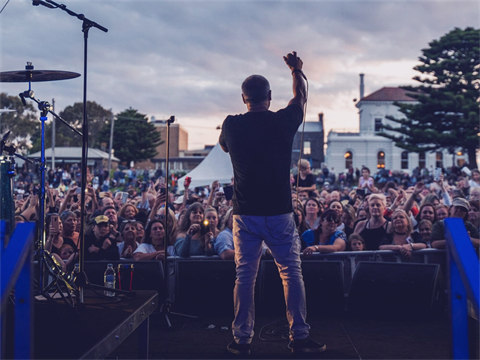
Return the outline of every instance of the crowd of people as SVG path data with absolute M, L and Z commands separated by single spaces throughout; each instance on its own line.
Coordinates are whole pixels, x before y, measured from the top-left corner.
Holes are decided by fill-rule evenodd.
M 392 250 L 408 257 L 416 250 L 432 247 L 440 249 L 445 247 L 445 240 L 443 219 L 450 217 L 462 218 L 475 248 L 479 248 L 480 208 L 480 171 L 473 169 L 470 176 L 459 177 L 451 185 L 442 174 L 438 180 L 427 183 L 420 179 L 412 186 L 399 182 L 389 181 L 381 183 L 374 181 L 368 168 L 363 167 L 360 177 L 353 176 L 357 186 L 341 188 L 339 183 L 319 188 L 317 178 L 312 174 L 308 160 L 300 160 L 298 168 L 298 178 L 291 176 L 293 206 L 298 232 L 301 236 L 303 256 L 308 257 L 315 253 L 328 253 L 341 251 Z M 223 259 L 234 259 L 235 253 L 232 230 L 232 205 L 217 180 L 205 188 L 190 189 L 185 183 L 183 195 L 179 196 L 170 191 L 168 204 L 169 210 L 165 211 L 166 194 L 164 178 L 147 177 L 136 179 L 119 192 L 109 192 L 92 186 L 93 175 L 87 172 L 89 184 L 86 189 L 85 244 L 85 260 L 108 260 L 131 259 L 136 261 L 162 259 L 166 256 L 218 255 Z M 79 246 L 80 212 L 80 187 L 72 180 L 67 184 L 49 182 L 46 191 L 47 213 L 46 222 L 46 247 L 65 269 L 73 266 Z M 39 194 L 32 184 L 24 185 L 20 182 L 15 190 L 15 222 L 38 221 Z M 263 254 L 268 257 L 270 251 L 265 244 Z

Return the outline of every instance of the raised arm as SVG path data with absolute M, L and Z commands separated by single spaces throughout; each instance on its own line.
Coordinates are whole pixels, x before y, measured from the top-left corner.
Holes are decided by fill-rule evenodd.
M 290 53 L 283 57 L 284 61 L 292 72 L 293 78 L 293 98 L 290 100 L 289 105 L 293 104 L 297 104 L 303 109 L 304 106 L 307 99 L 306 87 L 304 79 L 304 75 L 302 70 L 303 66 L 303 61 L 298 57 L 296 52 L 294 51 Z

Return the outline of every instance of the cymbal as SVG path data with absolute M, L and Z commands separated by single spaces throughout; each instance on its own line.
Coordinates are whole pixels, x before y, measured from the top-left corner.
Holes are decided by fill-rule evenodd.
M 79 77 L 81 75 L 78 73 L 65 71 L 45 70 L 20 70 L 18 71 L 14 71 L 0 72 L 0 82 L 37 82 L 50 81 L 63 80 L 75 78 Z

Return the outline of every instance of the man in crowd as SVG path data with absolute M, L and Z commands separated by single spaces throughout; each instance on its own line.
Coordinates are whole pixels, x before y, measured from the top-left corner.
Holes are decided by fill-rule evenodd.
M 310 327 L 306 322 L 306 307 L 304 283 L 301 268 L 299 236 L 294 221 L 291 196 L 290 167 L 293 139 L 295 134 L 303 119 L 303 110 L 306 100 L 306 89 L 302 69 L 303 63 L 294 51 L 283 58 L 293 75 L 293 97 L 287 107 L 276 112 L 269 111 L 271 92 L 267 79 L 259 75 L 251 75 L 242 83 L 242 98 L 249 111 L 245 114 L 227 117 L 223 124 L 219 142 L 224 152 L 229 152 L 234 170 L 234 190 L 233 201 L 234 207 L 233 230 L 237 276 L 234 294 L 234 308 L 235 318 L 232 325 L 234 340 L 226 347 L 230 353 L 248 357 L 253 336 L 254 318 L 254 290 L 262 249 L 262 239 L 267 244 L 278 266 L 283 281 L 288 320 L 290 328 L 290 337 L 289 348 L 295 353 L 323 352 L 327 347 L 314 341 L 309 336 Z

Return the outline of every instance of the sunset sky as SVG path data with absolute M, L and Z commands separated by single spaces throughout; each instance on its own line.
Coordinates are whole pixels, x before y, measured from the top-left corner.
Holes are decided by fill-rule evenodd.
M 177 120 L 189 133 L 189 150 L 217 143 L 219 132 L 216 128 L 227 115 L 246 111 L 240 97 L 242 80 L 252 74 L 263 74 L 271 83 L 273 99 L 271 109 L 277 110 L 285 106 L 291 97 L 291 75 L 281 56 L 295 49 L 304 62 L 304 70 L 309 82 L 307 121 L 316 121 L 319 112 L 324 112 L 326 130 L 358 128 L 358 115 L 353 100 L 359 98 L 359 73 L 365 73 L 366 95 L 385 86 L 414 85 L 415 66 L 423 48 L 454 28 L 480 27 L 480 4 L 476 1 L 374 1 L 219 1 L 66 0 L 58 2 L 107 28 L 108 34 L 92 27 L 89 33 L 88 50 L 88 98 L 117 113 L 131 107 L 148 116 L 163 119 L 175 114 Z M 70 104 L 82 101 L 83 71 L 83 43 L 82 22 L 61 10 L 32 5 L 30 0 L 11 0 L 0 15 L 0 71 L 23 70 L 27 61 L 32 61 L 36 70 L 63 70 L 81 73 L 82 77 L 70 80 L 31 84 L 36 96 L 43 101 L 55 98 L 57 113 Z M 0 91 L 14 96 L 28 88 L 27 83 L 0 83 Z M 0 0 L 1 9 L 8 0 Z

